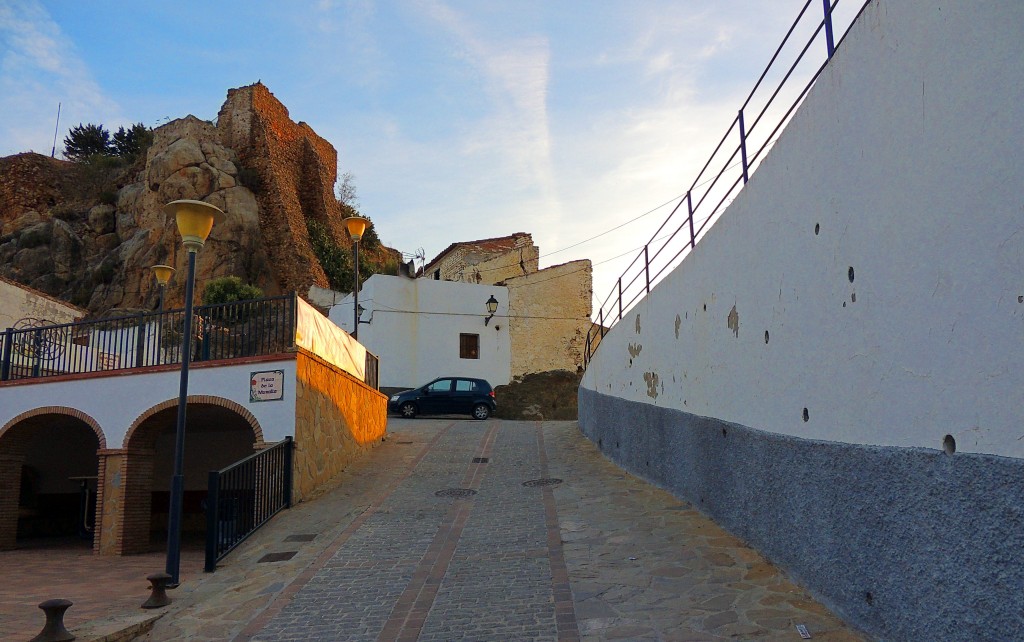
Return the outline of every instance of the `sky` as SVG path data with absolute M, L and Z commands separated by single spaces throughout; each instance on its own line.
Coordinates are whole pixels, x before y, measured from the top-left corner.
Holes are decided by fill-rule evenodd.
M 188 114 L 213 121 L 229 89 L 262 81 L 288 109 L 293 120 L 304 121 L 338 150 L 339 174 L 352 173 L 360 211 L 372 219 L 383 242 L 411 255 L 422 250 L 428 261 L 452 243 L 530 231 L 541 252 L 541 268 L 587 257 L 594 263 L 595 303 L 604 300 L 621 274 L 698 176 L 807 0 L 523 0 L 293 1 L 153 2 L 0 0 L 0 156 L 29 151 L 52 152 L 58 103 L 61 107 L 56 154 L 68 129 L 80 123 L 101 123 L 111 130 L 140 121 L 151 128 Z M 780 92 L 787 108 L 826 53 L 821 35 L 806 54 L 809 61 Z M 835 10 L 836 34 L 844 32 L 863 0 L 841 0 Z M 809 38 L 815 25 L 796 29 L 803 34 L 790 59 Z M 822 3 L 812 0 L 807 14 L 820 22 Z

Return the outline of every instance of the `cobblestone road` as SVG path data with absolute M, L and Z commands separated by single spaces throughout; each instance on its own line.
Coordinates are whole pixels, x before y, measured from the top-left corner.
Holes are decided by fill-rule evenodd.
M 189 587 L 146 639 L 327 640 L 801 640 L 795 626 L 802 623 L 816 640 L 862 640 L 753 551 L 676 498 L 626 474 L 603 458 L 571 422 L 390 420 L 388 441 L 347 472 L 336 490 L 281 515 L 205 582 Z M 291 561 L 258 563 L 264 552 L 296 551 Z

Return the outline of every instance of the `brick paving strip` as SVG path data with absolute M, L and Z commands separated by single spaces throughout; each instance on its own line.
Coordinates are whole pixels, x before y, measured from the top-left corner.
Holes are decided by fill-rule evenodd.
M 387 621 L 377 640 L 413 641 L 418 639 L 427 615 L 434 603 L 442 580 L 446 574 L 469 517 L 473 503 L 468 499 L 456 499 L 448 511 L 437 533 L 413 574 L 412 579 L 395 605 Z M 462 481 L 461 488 L 479 491 L 485 473 L 486 465 L 480 462 L 470 463 Z M 490 458 L 500 423 L 496 423 L 485 434 L 475 459 Z
M 249 623 L 233 640 L 237 642 L 248 641 L 271 621 L 336 553 L 342 548 L 353 534 L 360 529 L 367 520 L 379 510 L 384 503 L 405 480 L 411 475 L 417 466 L 454 424 L 449 423 L 430 440 L 411 461 L 406 472 L 392 481 L 366 510 L 352 521 L 320 555 L 289 584 L 282 590 L 269 606 L 253 619 Z
M 570 581 L 562 547 L 562 537 L 553 490 L 549 485 L 542 488 L 547 536 L 548 557 L 552 578 L 552 588 L 554 599 L 559 642 L 578 642 L 579 633 Z M 542 478 L 548 478 L 549 472 L 543 434 L 543 424 L 538 424 L 536 430 L 537 446 Z

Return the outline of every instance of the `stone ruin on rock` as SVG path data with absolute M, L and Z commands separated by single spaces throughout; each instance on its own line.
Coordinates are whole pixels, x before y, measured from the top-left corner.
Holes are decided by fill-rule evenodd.
M 0 275 L 87 308 L 94 316 L 115 309 L 149 309 L 155 307 L 158 293 L 149 266 L 168 263 L 183 273 L 186 258 L 174 222 L 164 215 L 162 205 L 177 198 L 207 201 L 228 213 L 224 223 L 216 227 L 197 259 L 197 293 L 212 278 L 234 275 L 261 288 L 268 295 L 297 291 L 305 295 L 311 285 L 328 286 L 327 278 L 313 251 L 307 230 L 307 219 L 320 222 L 339 246 L 348 247 L 351 242 L 341 222 L 342 212 L 333 192 L 337 174 L 337 151 L 306 124 L 292 121 L 285 106 L 261 83 L 230 90 L 215 124 L 188 116 L 154 129 L 154 140 L 145 157 L 129 168 L 102 170 L 30 153 L 0 159 Z M 173 279 L 167 297 L 167 307 L 179 306 L 183 300 L 184 278 Z

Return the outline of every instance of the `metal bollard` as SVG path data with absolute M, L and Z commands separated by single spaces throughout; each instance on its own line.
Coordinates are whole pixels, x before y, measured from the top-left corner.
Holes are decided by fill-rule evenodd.
M 166 606 L 172 602 L 166 592 L 167 584 L 171 579 L 171 575 L 164 572 L 160 572 L 146 577 L 151 583 L 151 595 L 141 606 L 141 608 L 148 609 L 158 608 Z
M 41 632 L 29 642 L 65 642 L 74 640 L 75 636 L 67 631 L 63 622 L 64 614 L 73 604 L 70 600 L 62 599 L 51 599 L 41 603 L 37 606 L 43 610 L 46 616 L 46 622 Z

